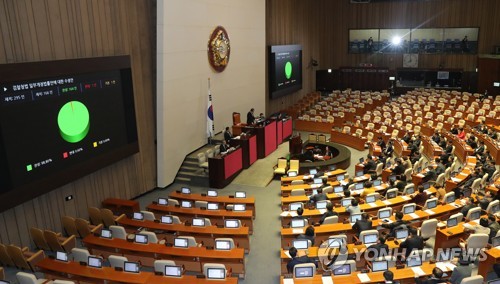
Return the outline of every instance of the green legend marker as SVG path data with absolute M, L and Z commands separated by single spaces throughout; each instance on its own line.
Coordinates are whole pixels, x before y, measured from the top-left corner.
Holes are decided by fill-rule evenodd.
M 71 101 L 67 103 L 60 109 L 57 120 L 61 136 L 66 141 L 70 143 L 76 143 L 84 139 L 88 133 L 90 124 L 89 123 L 89 113 L 87 107 L 82 103 L 78 101 Z
M 28 172 L 31 171 L 32 171 L 32 165 L 30 164 L 29 166 L 28 164 L 26 168 Z
M 292 66 L 291 62 L 288 61 L 285 65 L 285 73 L 286 79 L 290 79 L 292 75 Z

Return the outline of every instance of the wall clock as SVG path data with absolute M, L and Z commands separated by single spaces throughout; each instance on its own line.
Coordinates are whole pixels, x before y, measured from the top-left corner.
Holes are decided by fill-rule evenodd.
M 418 54 L 403 54 L 403 67 L 408 68 L 418 68 Z
M 208 45 L 208 56 L 209 62 L 213 69 L 218 72 L 222 72 L 228 64 L 230 56 L 230 42 L 229 37 L 225 29 L 221 26 L 217 26 L 212 33 L 209 40 Z

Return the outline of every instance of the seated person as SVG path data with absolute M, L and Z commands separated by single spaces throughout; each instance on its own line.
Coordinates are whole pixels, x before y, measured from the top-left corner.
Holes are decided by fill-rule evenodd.
M 405 256 L 406 258 L 411 254 L 413 250 L 421 250 L 423 249 L 425 244 L 424 240 L 420 235 L 419 237 L 416 230 L 409 230 L 409 234 L 408 238 L 400 244 L 399 248 L 405 249 Z
M 387 144 L 383 152 L 383 155 L 386 157 L 391 157 L 393 154 L 394 150 L 393 143 L 394 143 L 392 139 L 390 139 Z
M 446 281 L 442 279 L 443 277 L 443 272 L 440 268 L 436 267 L 434 267 L 432 271 L 432 275 L 426 280 L 421 280 L 418 275 L 415 275 L 415 283 L 420 284 L 431 284 L 446 283 Z
M 381 136 L 379 136 L 376 145 L 380 147 L 382 151 L 384 151 L 386 147 L 386 143 L 385 142 Z
M 416 193 L 412 194 L 412 198 L 410 202 L 411 203 L 416 203 L 417 205 L 424 206 L 426 201 L 428 198 L 427 194 L 424 189 L 423 185 L 419 185 L 418 188 L 418 193 Z
M 470 260 L 461 256 L 455 268 L 454 268 L 449 281 L 452 284 L 460 284 L 464 278 L 469 277 L 471 276 L 472 272 L 472 268 L 470 265 Z
M 229 127 L 226 127 L 224 133 L 224 140 L 227 142 L 229 142 L 232 137 L 232 135 L 230 131 Z
M 437 176 L 437 175 L 436 171 L 432 165 L 428 165 L 427 170 L 424 175 L 424 176 L 422 180 L 423 182 L 434 181 L 436 180 Z
M 231 147 L 229 146 L 231 145 L 228 145 L 226 140 L 222 140 L 222 144 L 220 146 L 220 152 L 223 153 L 227 152 Z
M 324 200 L 328 200 L 327 194 L 323 193 L 323 189 L 324 188 L 320 187 L 318 188 L 317 189 L 317 194 L 314 194 L 310 196 L 310 202 L 316 203 L 316 202 Z M 325 180 L 327 179 L 325 178 L 324 178 Z
M 293 273 L 293 269 L 295 265 L 299 264 L 308 263 L 315 263 L 315 261 L 311 258 L 309 258 L 306 254 L 299 256 L 297 256 L 298 252 L 296 248 L 295 247 L 291 247 L 293 248 L 290 248 L 289 253 L 292 259 L 287 263 L 287 269 L 289 273 Z
M 500 229 L 500 225 L 497 221 L 495 215 L 491 214 L 489 214 L 488 217 L 489 225 L 488 223 L 488 228 L 490 228 L 490 240 L 491 242 L 491 238 L 495 237 L 497 233 Z
M 362 193 L 359 195 L 362 197 L 366 197 L 368 195 L 376 192 L 376 188 L 374 186 L 373 188 L 373 183 L 370 181 L 366 181 L 364 184 L 364 188 Z
M 338 213 L 333 210 L 334 207 L 332 203 L 330 201 L 326 206 L 327 211 L 323 214 L 319 222 L 319 224 L 323 224 L 324 220 L 328 217 L 334 216 L 338 216 Z
M 489 222 L 488 219 L 483 217 L 479 221 L 479 225 L 464 224 L 463 227 L 467 229 L 472 230 L 477 234 L 485 234 L 489 236 L 490 234 Z
M 386 238 L 382 236 L 381 235 L 378 239 L 376 244 L 371 246 L 366 250 L 368 250 L 368 254 L 367 255 L 371 258 L 376 258 L 380 256 L 390 255 L 389 254 L 389 248 L 387 244 L 386 243 Z
M 356 221 L 357 222 L 353 224 L 352 228 L 356 233 L 356 234 L 359 238 L 360 233 L 363 231 L 370 230 L 373 228 L 372 225 L 372 221 L 371 221 L 369 216 L 368 213 L 364 213 L 361 215 L 361 219 Z
M 384 224 L 380 225 L 384 228 L 390 229 L 389 237 L 394 237 L 396 229 L 399 229 L 408 224 L 409 224 L 409 221 L 407 221 L 403 220 L 404 215 L 402 211 L 398 211 L 395 215 L 396 221 L 388 224 Z
M 384 282 L 384 284 L 394 284 L 399 283 L 394 281 L 394 273 L 392 271 L 388 270 L 387 270 L 383 272 Z
M 361 210 L 359 206 L 359 200 L 358 198 L 354 198 L 356 199 L 352 200 L 351 205 L 348 205 L 345 210 L 351 215 L 353 214 L 360 213 L 361 213 Z
M 404 174 L 405 169 L 403 165 L 401 160 L 398 159 L 396 162 L 396 166 L 392 169 L 392 174 L 395 175 L 400 175 Z
M 376 164 L 371 155 L 368 155 L 367 158 L 364 163 L 363 173 L 366 174 L 372 171 L 375 171 L 376 169 Z
M 465 203 L 466 203 L 462 209 L 461 212 L 462 213 L 464 217 L 466 217 L 469 210 L 476 207 L 476 204 L 474 202 L 474 198 L 472 197 L 468 197 L 470 198 L 466 198 Z
M 297 239 L 306 239 L 311 241 L 311 246 L 314 246 L 315 244 L 315 231 L 313 226 L 308 226 L 306 229 L 304 234 L 301 234 L 297 236 Z

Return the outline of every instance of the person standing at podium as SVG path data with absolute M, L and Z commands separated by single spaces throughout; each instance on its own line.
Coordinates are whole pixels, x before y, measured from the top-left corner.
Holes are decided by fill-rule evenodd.
M 254 108 L 250 108 L 252 109 L 247 113 L 247 124 L 250 125 L 254 124 L 255 120 L 254 112 Z
M 232 134 L 229 129 L 229 127 L 226 127 L 224 133 L 224 140 L 229 143 L 230 139 L 232 138 Z

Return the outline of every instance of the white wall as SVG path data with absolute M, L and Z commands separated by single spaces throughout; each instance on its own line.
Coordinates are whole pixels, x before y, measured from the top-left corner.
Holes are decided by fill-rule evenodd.
M 206 115 L 208 84 L 206 79 L 211 78 L 211 88 L 213 99 L 215 133 L 220 132 L 224 127 L 232 125 L 232 111 L 241 112 L 243 121 L 249 109 L 255 107 L 256 113 L 265 112 L 265 0 L 158 0 L 157 38 L 157 108 L 158 186 L 162 187 L 172 183 L 179 168 L 187 154 L 206 144 Z M 228 33 L 231 43 L 230 61 L 224 72 L 218 74 L 209 65 L 207 54 L 207 45 L 211 33 L 217 25 L 223 26 Z

